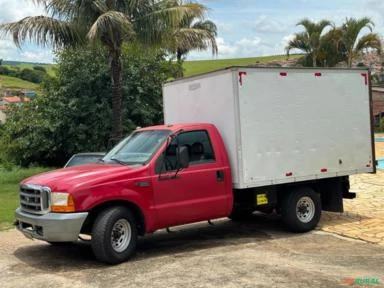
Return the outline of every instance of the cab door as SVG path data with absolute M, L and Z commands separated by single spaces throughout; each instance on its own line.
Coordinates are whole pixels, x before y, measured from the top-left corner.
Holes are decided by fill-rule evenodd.
M 156 176 L 153 183 L 154 187 L 154 196 L 156 212 L 159 228 L 167 227 L 226 216 L 228 208 L 228 195 L 224 181 L 225 169 L 229 169 L 216 161 L 215 155 L 209 135 L 206 130 L 196 130 L 181 133 L 170 143 L 162 155 L 157 161 Z M 177 173 L 177 161 L 176 152 L 178 146 L 184 146 L 188 147 L 190 159 L 188 168 L 182 170 Z

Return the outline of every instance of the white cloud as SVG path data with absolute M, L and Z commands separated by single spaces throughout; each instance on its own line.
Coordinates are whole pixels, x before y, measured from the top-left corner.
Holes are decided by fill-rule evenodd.
M 9 22 L 16 21 L 28 16 L 33 16 L 42 15 L 44 11 L 43 7 L 36 5 L 30 0 L 11 0 L 13 1 L 5 0 L 0 0 L 0 22 Z
M 51 63 L 53 62 L 53 55 L 51 49 L 37 47 L 28 43 L 22 46 L 22 50 L 18 49 L 13 43 L 10 36 L 5 39 L 0 39 L 0 58 L 5 60 L 16 61 Z M 0 0 L 0 23 L 5 23 L 17 21 L 28 16 L 33 16 L 44 15 L 44 10 L 42 6 L 35 5 L 32 0 Z
M 295 34 L 291 34 L 284 36 L 281 40 L 281 41 L 278 46 L 279 46 L 278 48 L 283 51 L 285 51 L 285 49 L 290 41 L 294 39 L 295 38 Z M 294 53 L 299 51 L 296 51 L 292 50 L 291 53 Z
M 41 50 L 37 51 L 29 51 L 21 52 L 21 57 L 22 61 L 29 62 L 49 63 L 52 63 L 53 60 L 53 56 L 51 51 L 49 50 Z
M 226 43 L 224 39 L 220 37 L 219 36 L 216 40 L 218 48 L 219 54 L 218 56 L 220 57 L 221 56 L 232 57 L 237 51 L 236 47 L 228 43 Z
M 231 42 L 227 42 L 223 37 L 218 37 L 216 40 L 218 47 L 218 53 L 217 58 L 221 59 L 239 57 L 248 57 L 265 56 L 273 54 L 282 54 L 284 50 L 281 50 L 280 45 L 276 45 L 263 41 L 263 39 L 255 36 L 256 37 L 247 38 L 245 37 L 237 41 Z M 207 51 L 192 51 L 188 56 L 188 60 L 203 59 L 213 59 L 212 55 Z
M 1 40 L 0 38 L 0 53 L 5 53 L 9 50 L 15 49 L 13 48 L 15 47 L 12 41 L 8 40 Z
M 265 15 L 260 15 L 256 17 L 255 21 L 253 21 L 251 25 L 252 25 L 254 31 L 264 33 L 280 33 L 285 32 L 287 31 L 287 27 L 281 22 Z
M 232 23 L 224 22 L 213 20 L 213 21 L 216 25 L 217 26 L 217 30 L 221 33 L 230 33 L 234 32 L 235 28 L 233 24 Z

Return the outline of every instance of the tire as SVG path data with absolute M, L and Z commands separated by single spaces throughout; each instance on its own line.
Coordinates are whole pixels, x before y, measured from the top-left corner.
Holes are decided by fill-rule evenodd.
M 124 207 L 117 206 L 109 208 L 101 212 L 97 217 L 92 228 L 92 236 L 91 245 L 94 255 L 99 261 L 110 264 L 117 264 L 125 261 L 130 258 L 135 251 L 138 235 L 136 221 L 130 210 Z
M 288 229 L 294 232 L 306 232 L 311 230 L 315 228 L 319 221 L 321 216 L 321 200 L 319 194 L 312 189 L 308 187 L 299 187 L 292 190 L 283 198 L 281 205 L 281 213 L 282 219 L 286 225 Z

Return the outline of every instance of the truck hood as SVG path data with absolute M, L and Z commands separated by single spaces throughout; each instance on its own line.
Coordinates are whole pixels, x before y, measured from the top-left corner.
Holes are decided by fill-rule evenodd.
M 21 182 L 21 184 L 31 184 L 49 187 L 51 191 L 62 192 L 73 192 L 76 190 L 85 188 L 85 187 L 98 184 L 111 182 L 122 177 L 127 178 L 133 178 L 138 174 L 143 171 L 143 166 L 127 166 L 116 164 L 103 164 L 92 164 L 75 166 L 51 171 L 39 174 L 28 178 Z

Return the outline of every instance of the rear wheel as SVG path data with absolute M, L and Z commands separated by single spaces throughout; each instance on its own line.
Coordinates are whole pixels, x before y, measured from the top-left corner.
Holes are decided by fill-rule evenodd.
M 290 191 L 283 199 L 281 205 L 281 211 L 282 219 L 291 231 L 298 232 L 306 232 L 311 230 L 315 228 L 319 221 L 321 216 L 321 203 L 320 196 L 312 189 L 308 187 L 299 187 Z
M 136 221 L 130 210 L 124 207 L 112 207 L 101 212 L 96 219 L 92 229 L 92 237 L 91 244 L 94 255 L 99 260 L 106 263 L 113 264 L 120 263 L 128 259 L 135 251 L 138 235 Z

